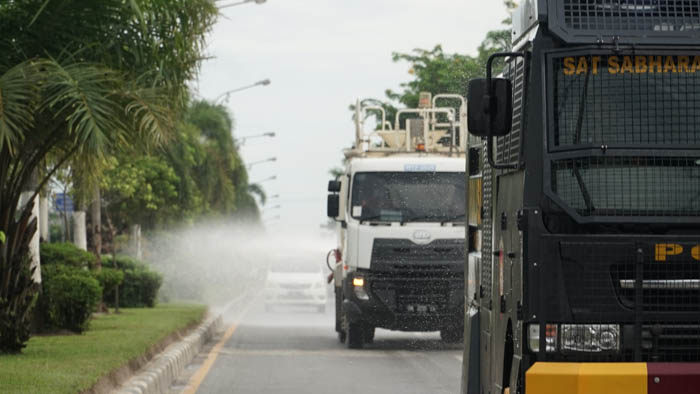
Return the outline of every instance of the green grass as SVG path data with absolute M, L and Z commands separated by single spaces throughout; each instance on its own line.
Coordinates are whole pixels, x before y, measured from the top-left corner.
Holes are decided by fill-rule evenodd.
M 178 304 L 163 304 L 151 309 L 145 308 L 122 309 L 120 315 L 113 314 L 97 316 L 91 322 L 89 330 L 81 335 L 36 336 L 31 338 L 21 355 L 0 355 L 0 393 L 76 393 L 91 387 L 104 375 L 146 352 L 149 347 L 163 339 L 172 332 L 185 327 L 202 319 L 206 310 L 205 306 Z

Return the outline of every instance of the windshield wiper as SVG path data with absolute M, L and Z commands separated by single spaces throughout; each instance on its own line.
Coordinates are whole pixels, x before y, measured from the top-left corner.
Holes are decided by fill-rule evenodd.
M 466 213 L 462 213 L 462 214 L 455 215 L 442 220 L 440 224 L 443 225 L 449 222 L 453 222 L 461 218 L 465 218 L 466 217 Z
M 430 219 L 434 219 L 438 218 L 434 215 L 417 215 L 415 216 L 401 220 L 400 224 L 403 225 L 408 222 L 425 221 L 423 220 Z

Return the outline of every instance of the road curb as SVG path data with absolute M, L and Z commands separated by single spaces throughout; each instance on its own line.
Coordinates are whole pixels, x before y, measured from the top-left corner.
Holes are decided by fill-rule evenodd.
M 118 389 L 112 392 L 118 394 L 155 394 L 166 393 L 175 379 L 183 372 L 185 368 L 201 350 L 205 344 L 223 329 L 223 320 L 221 314 L 208 318 L 202 323 L 190 334 L 180 341 L 172 345 L 163 352 L 154 357 L 146 367 L 127 381 Z

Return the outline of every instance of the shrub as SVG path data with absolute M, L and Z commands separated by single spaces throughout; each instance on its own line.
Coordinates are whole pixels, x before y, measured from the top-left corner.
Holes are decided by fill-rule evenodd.
M 119 307 L 154 307 L 156 303 L 157 295 L 163 281 L 161 274 L 151 270 L 142 262 L 132 258 L 117 255 L 116 267 L 112 257 L 105 257 L 103 261 L 103 267 L 115 268 L 123 271 L 124 275 L 123 281 L 119 287 Z M 114 306 L 114 290 L 105 291 L 104 299 L 108 306 Z
M 94 272 L 93 276 L 99 283 L 101 287 L 104 294 L 110 293 L 118 286 L 123 282 L 124 278 L 124 272 L 120 270 L 109 268 L 103 268 L 98 272 Z
M 117 268 L 121 270 L 143 268 L 144 270 L 146 267 L 144 263 L 140 261 L 130 257 L 121 255 L 117 255 L 116 260 L 116 266 L 114 259 L 111 255 L 107 254 L 102 256 L 102 266 L 110 268 Z
M 40 249 L 40 256 L 42 267 L 46 265 L 63 265 L 75 267 L 93 269 L 96 261 L 96 256 L 89 252 L 82 250 L 70 243 L 42 243 Z
M 49 269 L 49 274 L 44 281 L 44 292 L 41 297 L 41 302 L 49 322 L 53 326 L 68 329 L 79 333 L 85 330 L 88 326 L 90 318 L 94 309 L 101 298 L 102 290 L 97 280 L 90 276 L 89 272 L 78 268 L 67 266 L 57 266 L 53 269 Z

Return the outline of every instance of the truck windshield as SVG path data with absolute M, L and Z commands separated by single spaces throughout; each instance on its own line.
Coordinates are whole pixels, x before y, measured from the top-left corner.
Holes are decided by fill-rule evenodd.
M 352 189 L 351 214 L 353 218 L 364 220 L 396 222 L 439 222 L 444 221 L 463 222 L 465 210 L 465 173 L 451 172 L 368 172 L 355 174 Z
M 558 148 L 614 146 L 687 146 L 700 144 L 700 56 L 674 56 L 589 55 L 556 57 L 553 61 L 554 82 L 552 146 Z
M 551 123 L 549 139 L 551 152 L 579 151 L 574 155 L 550 161 L 552 190 L 566 205 L 584 216 L 700 216 L 700 55 L 592 55 L 582 56 L 558 56 L 552 58 Z M 687 150 L 680 156 L 679 150 Z

